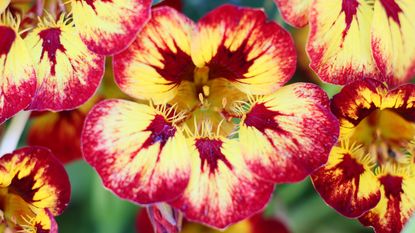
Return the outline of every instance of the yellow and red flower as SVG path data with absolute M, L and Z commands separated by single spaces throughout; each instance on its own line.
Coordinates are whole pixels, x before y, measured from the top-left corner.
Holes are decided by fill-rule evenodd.
M 397 233 L 401 231 L 404 225 L 415 210 L 415 166 L 414 162 L 415 144 L 415 85 L 409 84 L 390 89 L 380 82 L 373 79 L 364 79 L 345 86 L 340 93 L 333 97 L 331 108 L 340 121 L 340 135 L 338 144 L 333 148 L 327 164 L 313 173 L 312 178 L 315 188 L 327 203 L 345 216 L 359 219 L 365 226 L 373 226 L 378 233 Z
M 54 216 L 61 214 L 68 204 L 70 197 L 70 185 L 68 177 L 63 167 L 59 161 L 55 159 L 53 155 L 49 150 L 38 147 L 26 147 L 15 151 L 0 158 L 0 232 L 49 232 L 57 233 L 58 231 Z
M 307 48 L 311 61 L 310 66 L 319 76 L 324 81 L 336 84 L 344 84 L 364 78 L 372 78 L 386 82 L 391 85 L 403 83 L 414 77 L 415 73 L 415 27 L 412 27 L 415 23 L 415 2 L 402 0 L 375 0 L 371 1 L 361 0 L 335 0 L 331 1 L 321 0 L 287 0 L 277 0 L 283 14 L 289 22 L 302 22 L 293 25 L 300 26 L 306 25 L 305 15 L 309 13 L 310 33 Z M 307 4 L 310 4 L 310 11 L 303 10 Z
M 149 105 L 116 99 L 103 101 L 96 105 L 87 116 L 81 139 L 83 155 L 87 162 L 95 168 L 103 180 L 104 185 L 121 197 L 140 204 L 167 202 L 184 213 L 187 219 L 222 229 L 250 216 L 264 208 L 274 190 L 274 183 L 295 182 L 303 179 L 327 161 L 327 157 L 338 136 L 338 122 L 329 110 L 329 102 L 325 93 L 315 85 L 300 83 L 282 87 L 291 77 L 295 69 L 296 57 L 294 45 L 288 33 L 276 23 L 267 21 L 264 11 L 227 5 L 218 8 L 195 23 L 172 8 L 160 7 L 153 10 L 151 19 L 128 49 L 114 57 L 113 63 L 116 82 L 123 91 L 133 97 L 149 101 Z
M 308 24 L 309 20 L 309 9 L 312 2 L 312 0 L 274 0 L 278 7 L 282 16 L 286 22 L 295 27 L 302 27 Z

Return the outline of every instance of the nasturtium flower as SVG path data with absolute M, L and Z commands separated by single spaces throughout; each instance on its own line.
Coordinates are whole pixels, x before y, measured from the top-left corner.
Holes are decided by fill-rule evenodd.
M 36 87 L 36 77 L 34 64 L 30 56 L 29 51 L 24 41 L 19 34 L 19 30 L 20 18 L 14 18 L 8 11 L 0 15 L 0 76 L 1 80 L 0 107 L 0 124 L 17 113 L 29 105 L 35 93 Z
M 152 0 L 71 0 L 71 5 L 74 22 L 81 38 L 90 50 L 98 54 L 105 55 L 112 55 L 121 51 L 127 47 L 135 38 L 137 33 L 141 30 L 146 22 L 150 19 L 151 7 Z
M 345 216 L 359 219 L 365 226 L 373 226 L 378 233 L 397 233 L 401 231 L 404 225 L 415 210 L 415 169 L 414 161 L 415 146 L 414 142 L 415 136 L 415 85 L 409 84 L 390 89 L 380 82 L 373 79 L 364 79 L 345 86 L 340 93 L 333 97 L 331 108 L 340 121 L 340 135 L 338 144 L 333 148 L 327 164 L 313 173 L 312 178 L 315 188 L 327 203 Z
M 54 216 L 61 214 L 68 204 L 70 197 L 70 185 L 68 177 L 63 166 L 53 155 L 49 150 L 39 147 L 26 147 L 15 151 L 0 158 L 0 232 L 20 232 L 24 233 L 41 232 L 50 232 L 57 233 L 58 231 Z
M 292 0 L 287 1 L 277 0 L 283 14 L 288 9 L 300 9 L 291 11 L 293 19 L 289 16 L 285 16 L 290 22 L 303 20 L 304 14 L 296 14 L 301 8 L 300 7 L 309 3 L 311 4 L 309 13 L 310 33 L 307 50 L 311 60 L 311 67 L 323 81 L 343 85 L 367 77 L 386 82 L 391 85 L 395 85 L 406 82 L 415 75 L 415 29 L 415 2 L 406 0 L 333 0 L 329 1 L 323 0 L 306 1 Z
M 220 231 L 215 229 L 209 228 L 200 224 L 184 221 L 181 232 L 184 233 L 224 233 L 288 233 L 290 232 L 284 221 L 282 219 L 274 217 L 266 217 L 261 213 L 260 213 L 253 216 L 230 227 L 224 231 Z M 136 225 L 137 233 L 152 233 L 154 232 L 152 224 L 145 210 L 140 210 L 137 216 L 136 221 Z
M 38 82 L 36 93 L 28 109 L 40 111 L 49 110 L 55 111 L 70 110 L 76 108 L 84 103 L 96 92 L 104 73 L 105 57 L 94 53 L 88 49 L 79 36 L 73 23 L 70 19 L 63 14 L 56 21 L 50 16 L 43 19 L 27 36 L 25 40 L 35 64 L 36 74 Z
M 114 57 L 114 70 L 116 82 L 124 92 L 135 98 L 149 100 L 149 105 L 116 99 L 103 101 L 96 105 L 87 116 L 81 140 L 84 159 L 95 168 L 103 180 L 104 185 L 121 197 L 140 204 L 167 202 L 184 213 L 187 219 L 219 228 L 223 228 L 248 217 L 264 208 L 274 190 L 274 183 L 293 182 L 301 180 L 326 162 L 331 148 L 338 139 L 338 122 L 329 110 L 328 99 L 324 91 L 312 84 L 299 83 L 281 87 L 291 78 L 296 66 L 295 49 L 290 35 L 276 23 L 267 21 L 263 11 L 226 5 L 216 9 L 195 23 L 172 8 L 162 7 L 153 10 L 151 19 L 128 49 Z

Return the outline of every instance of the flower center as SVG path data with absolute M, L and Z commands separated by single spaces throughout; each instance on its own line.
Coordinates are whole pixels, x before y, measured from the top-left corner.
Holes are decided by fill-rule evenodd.
M 234 86 L 228 79 L 217 77 L 212 78 L 209 74 L 209 67 L 204 67 L 200 68 L 196 67 L 193 73 L 193 81 L 186 80 L 181 83 L 179 88 L 179 92 L 175 98 L 169 103 L 172 105 L 176 105 L 178 112 L 187 112 L 187 117 L 185 121 L 191 132 L 196 132 L 200 130 L 203 125 L 208 127 L 204 130 L 209 130 L 212 132 L 216 132 L 221 136 L 228 136 L 236 126 L 232 122 L 232 120 L 237 115 L 234 110 L 237 102 L 247 99 L 245 94 Z
M 351 138 L 352 142 L 356 142 L 363 145 L 368 153 L 377 161 L 378 165 L 384 164 L 386 162 L 398 163 L 399 164 L 409 162 L 408 158 L 414 154 L 413 140 L 415 136 L 415 129 L 414 125 L 395 112 L 387 109 L 385 110 L 377 110 L 373 112 L 359 123 L 353 132 Z

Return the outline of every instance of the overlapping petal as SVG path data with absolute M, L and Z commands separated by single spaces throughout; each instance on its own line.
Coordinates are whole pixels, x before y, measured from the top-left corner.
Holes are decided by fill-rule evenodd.
M 377 24 L 373 20 L 373 10 L 367 1 L 363 0 L 335 0 L 331 1 L 319 0 L 314 0 L 310 12 L 310 33 L 307 50 L 311 60 L 310 66 L 319 76 L 324 81 L 331 83 L 343 85 L 350 82 L 364 78 L 374 78 L 383 80 L 373 58 L 370 43 L 370 32 L 372 23 Z
M 377 233 L 397 233 L 401 231 L 408 220 L 413 214 L 415 210 L 415 199 L 413 194 L 415 193 L 415 177 L 413 173 L 413 164 L 408 167 L 392 168 L 393 167 L 385 168 L 386 167 L 381 168 L 377 175 L 377 178 L 381 185 L 381 193 L 382 197 L 377 206 L 369 211 L 358 219 L 366 226 L 373 226 Z
M 274 185 L 262 180 L 249 171 L 245 164 L 241 155 L 241 150 L 237 141 L 231 139 L 211 137 L 197 137 L 191 140 L 191 151 L 192 171 L 189 183 L 183 194 L 177 199 L 172 202 L 173 207 L 180 209 L 189 220 L 203 223 L 221 229 L 248 217 L 264 208 L 272 193 Z
M 102 55 L 112 55 L 120 52 L 130 45 L 135 38 L 137 33 L 142 29 L 144 25 L 150 18 L 151 0 L 72 0 L 72 8 L 74 21 L 81 38 L 90 50 Z
M 74 27 L 62 16 L 57 22 L 49 22 L 46 20 L 36 28 L 27 36 L 25 40 L 29 47 L 37 68 L 36 72 L 38 81 L 38 87 L 33 101 L 28 109 L 39 111 L 46 110 L 58 111 L 74 109 L 88 100 L 95 92 L 98 87 L 104 72 L 104 68 L 105 58 L 89 51 L 78 35 Z
M 0 71 L 1 81 L 0 86 L 1 90 L 0 95 L 0 123 L 2 123 L 6 120 L 14 115 L 21 110 L 28 106 L 32 100 L 36 87 L 36 76 L 32 59 L 28 50 L 18 31 L 19 26 L 19 22 L 16 22 L 9 13 L 4 13 L 0 19 Z
M 415 75 L 415 44 L 412 42 L 415 41 L 415 16 L 415 1 L 395 0 L 379 0 L 374 2 L 374 9 L 373 22 L 371 29 L 371 47 L 373 51 L 373 55 L 377 65 L 384 76 L 391 80 L 393 84 L 398 84 L 406 82 Z
M 268 94 L 279 88 L 291 78 L 295 70 L 296 58 L 295 48 L 291 37 L 283 28 L 274 22 L 267 22 L 265 13 L 261 10 L 238 7 L 230 5 L 225 5 L 214 10 L 205 16 L 199 21 L 195 32 L 192 37 L 191 52 L 192 59 L 195 65 L 200 68 L 209 67 L 209 79 L 220 78 L 225 78 L 231 81 L 237 87 L 244 92 L 252 94 Z
M 281 13 L 281 14 L 286 22 L 295 27 L 302 27 L 308 24 L 309 12 L 310 7 L 312 2 L 312 0 L 274 0 L 278 7 Z
M 328 109 L 328 99 L 325 93 L 315 85 L 299 83 L 283 87 L 273 94 L 258 100 L 251 104 L 250 109 L 241 123 L 239 134 L 241 150 L 246 162 L 251 170 L 262 177 L 277 182 L 293 182 L 301 180 L 326 162 L 331 148 L 336 143 L 339 129 L 338 122 Z
M 134 42 L 128 49 L 114 57 L 114 71 L 116 82 L 124 92 L 135 98 L 150 99 L 157 103 L 165 103 L 174 98 L 177 94 L 180 88 L 185 88 L 187 84 L 182 82 L 186 80 L 193 81 L 193 72 L 195 67 L 191 61 L 190 52 L 190 35 L 194 25 L 192 21 L 171 8 L 167 7 L 159 7 L 153 10 L 152 18 L 149 22 L 139 34 Z
M 168 201 L 173 199 L 183 192 L 188 183 L 190 175 L 190 160 L 186 142 L 184 136 L 169 119 L 168 112 L 164 112 L 149 106 L 128 101 L 120 100 L 107 100 L 99 103 L 91 110 L 86 119 L 81 139 L 83 155 L 88 163 L 97 170 L 105 185 L 119 196 L 141 204 Z
M 330 154 L 328 163 L 313 173 L 312 178 L 315 189 L 319 192 L 320 196 L 331 206 L 342 214 L 348 217 L 359 217 L 367 211 L 376 206 L 379 201 L 381 196 L 380 189 L 380 184 L 372 171 L 374 163 L 365 154 L 364 148 L 353 148 L 353 145 L 342 144 L 333 148 Z

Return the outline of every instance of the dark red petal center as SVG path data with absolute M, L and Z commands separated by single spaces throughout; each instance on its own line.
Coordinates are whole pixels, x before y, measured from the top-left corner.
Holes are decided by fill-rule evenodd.
M 204 167 L 207 165 L 209 169 L 209 173 L 212 174 L 218 169 L 218 163 L 220 159 L 229 169 L 232 169 L 232 166 L 225 156 L 222 152 L 221 150 L 223 142 L 221 140 L 215 139 L 204 138 L 200 138 L 196 140 L 195 145 L 199 153 L 199 154 L 201 161 L 201 169 L 203 173 L 204 171 Z
M 402 177 L 394 176 L 390 175 L 386 175 L 379 178 L 380 183 L 384 186 L 385 194 L 388 199 L 394 198 L 395 200 L 400 201 L 401 199 L 401 195 L 403 192 L 402 185 L 402 181 L 403 181 Z
M 396 2 L 395 0 L 380 0 L 380 1 L 384 8 L 388 17 L 392 18 L 398 25 L 400 25 L 399 14 L 402 10 Z
M 39 36 L 42 40 L 42 51 L 41 58 L 42 60 L 46 51 L 50 62 L 52 63 L 51 66 L 51 74 L 54 76 L 56 73 L 55 67 L 56 65 L 56 54 L 58 50 L 65 54 L 66 50 L 60 41 L 61 31 L 59 28 L 48 28 L 50 29 L 43 30 L 38 34 Z

